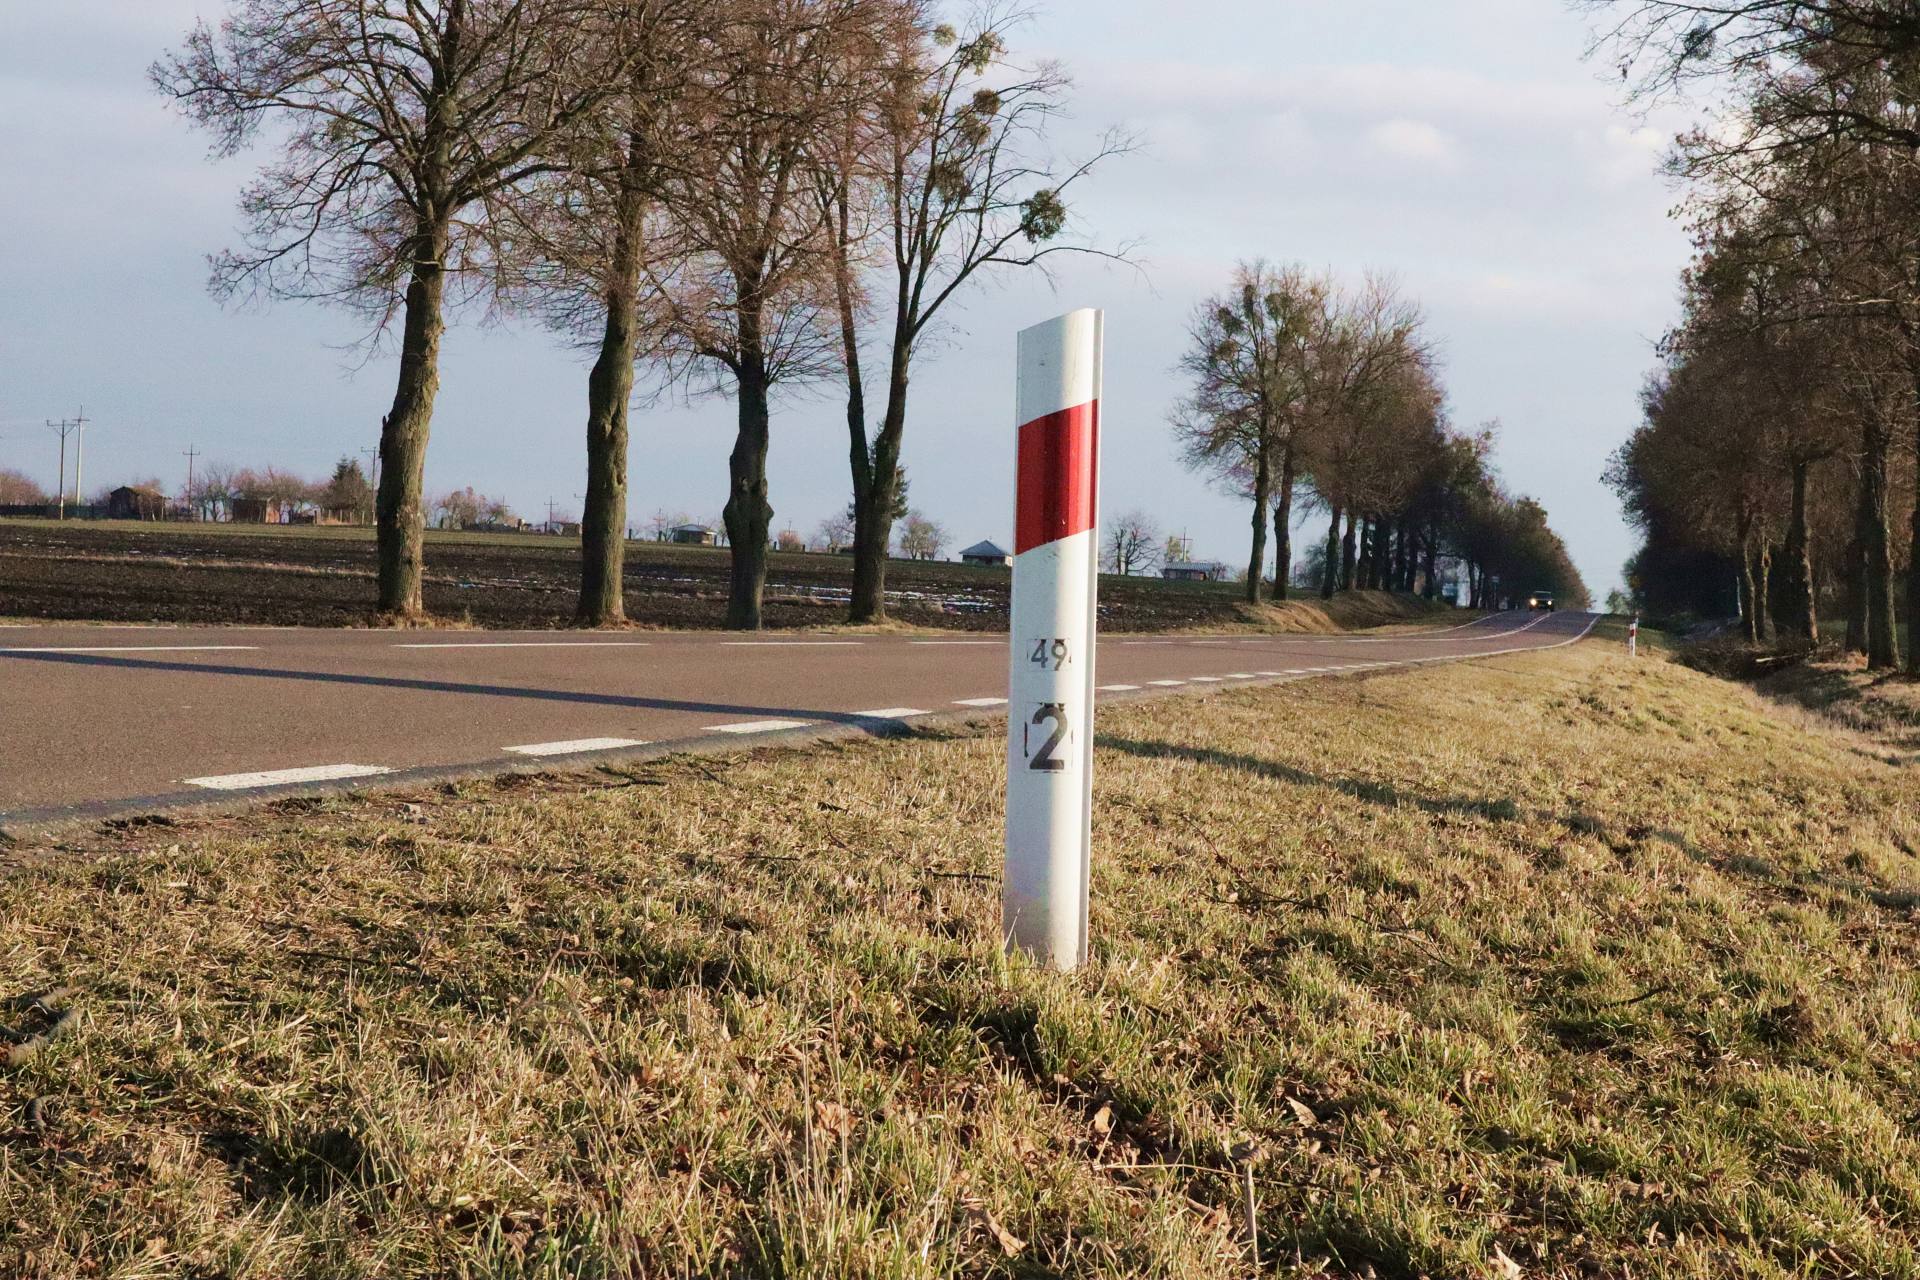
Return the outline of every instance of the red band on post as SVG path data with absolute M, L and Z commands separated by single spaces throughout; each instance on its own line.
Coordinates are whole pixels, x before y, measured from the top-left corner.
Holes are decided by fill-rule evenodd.
M 1093 528 L 1098 441 L 1098 401 L 1048 414 L 1020 427 L 1018 435 L 1016 535 L 1016 555 Z

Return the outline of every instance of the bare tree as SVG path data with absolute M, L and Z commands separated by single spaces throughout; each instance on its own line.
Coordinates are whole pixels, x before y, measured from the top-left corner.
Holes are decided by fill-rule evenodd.
M 870 86 L 856 70 L 874 61 L 889 0 L 743 0 L 715 38 L 716 79 L 708 104 L 708 162 L 668 183 L 665 198 L 696 254 L 671 296 L 674 339 L 681 351 L 700 360 L 737 402 L 735 442 L 729 458 L 729 495 L 722 517 L 729 536 L 731 574 L 726 626 L 736 629 L 759 629 L 772 514 L 766 478 L 774 387 L 823 375 L 833 367 L 835 337 L 829 323 L 833 295 L 824 212 L 814 197 L 819 149 Z
M 932 560 L 938 558 L 948 539 L 947 531 L 938 523 L 927 518 L 916 511 L 910 511 L 902 521 L 899 542 L 900 553 L 905 558 L 915 560 Z
M 605 0 L 237 0 L 219 28 L 201 22 L 180 51 L 154 65 L 152 79 L 193 121 L 212 132 L 217 156 L 236 155 L 266 132 L 280 153 L 244 191 L 248 245 L 217 260 L 212 285 L 223 298 L 245 291 L 346 303 L 369 316 L 380 334 L 400 320 L 399 365 L 394 400 L 382 423 L 378 507 L 378 608 L 398 621 L 421 615 L 424 462 L 435 396 L 448 281 L 483 257 L 486 205 L 548 166 L 540 157 L 555 137 L 626 82 L 619 35 Z
M 1296 268 L 1278 269 L 1257 261 L 1238 265 L 1230 289 L 1199 306 L 1190 325 L 1188 347 L 1177 366 L 1193 388 L 1173 412 L 1174 433 L 1189 467 L 1210 471 L 1223 486 L 1252 498 L 1252 547 L 1246 582 L 1246 600 L 1259 603 L 1265 571 L 1268 520 L 1281 532 L 1281 564 L 1275 591 L 1284 598 L 1289 549 L 1286 544 L 1298 464 L 1299 430 L 1306 414 L 1318 345 L 1325 334 L 1333 286 Z
M 902 5 L 888 25 L 865 109 L 824 140 L 821 201 L 831 226 L 836 310 L 840 325 L 856 527 L 851 620 L 857 623 L 884 619 L 886 555 L 898 500 L 893 490 L 901 461 L 912 364 L 947 305 L 976 277 L 988 269 L 1041 267 L 1052 254 L 1100 252 L 1085 242 L 1068 238 L 1067 191 L 1103 162 L 1132 148 L 1129 137 L 1109 131 L 1083 160 L 1053 165 L 1042 154 L 1047 125 L 1064 110 L 1071 82 L 1054 63 L 1020 66 L 1007 56 L 1005 39 L 1021 15 L 1011 7 L 986 4 L 976 8 L 964 30 L 944 23 L 929 30 L 916 5 Z M 886 400 L 877 432 L 869 429 L 860 351 L 868 255 L 877 257 L 876 318 L 887 343 Z M 877 227 L 880 250 L 872 254 L 867 233 Z
M 23 473 L 13 469 L 0 469 L 0 504 L 19 505 L 37 505 L 50 502 L 51 498 L 41 486 Z
M 1136 508 L 1109 521 L 1102 543 L 1101 554 L 1102 568 L 1107 572 L 1127 576 L 1150 573 L 1161 563 L 1166 543 L 1160 528 L 1151 515 Z
M 854 522 L 850 514 L 836 513 L 821 521 L 815 532 L 813 543 L 818 550 L 837 553 L 851 546 L 854 528 Z
M 552 140 L 553 170 L 517 185 L 499 204 L 513 253 L 502 255 L 499 277 L 508 305 L 531 310 L 596 353 L 587 384 L 587 477 L 582 516 L 581 585 L 576 617 L 585 626 L 622 623 L 631 406 L 638 362 L 660 357 L 667 312 L 662 293 L 680 250 L 662 199 L 669 178 L 700 162 L 698 115 L 712 33 L 724 19 L 717 0 L 605 0 L 622 36 L 609 57 L 626 68 L 613 93 Z M 619 76 L 618 65 L 595 74 Z

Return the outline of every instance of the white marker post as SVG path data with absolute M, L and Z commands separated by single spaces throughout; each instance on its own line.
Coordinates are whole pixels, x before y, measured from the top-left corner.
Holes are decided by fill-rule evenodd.
M 1016 551 L 1012 579 L 1007 808 L 1002 928 L 1008 944 L 1061 971 L 1076 969 L 1087 957 L 1098 532 L 1097 504 L 1103 313 L 1083 308 L 1018 334 Z
M 1637 658 L 1637 643 L 1639 628 L 1639 617 L 1636 613 L 1629 625 L 1627 642 L 1629 659 Z

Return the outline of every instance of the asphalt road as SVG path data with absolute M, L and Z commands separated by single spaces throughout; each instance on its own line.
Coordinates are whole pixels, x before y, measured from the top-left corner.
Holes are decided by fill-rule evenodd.
M 991 715 L 1004 703 L 1008 657 L 1006 637 L 887 637 L 779 634 L 752 637 L 711 633 L 423 632 L 277 629 L 30 626 L 0 628 L 0 831 L 320 790 L 858 733 L 884 733 L 935 715 Z M 1103 699 L 1137 698 L 1472 658 L 1572 642 L 1592 629 L 1592 615 L 1515 613 L 1455 628 L 1386 635 L 1221 637 L 1116 636 L 1099 642 L 1097 671 Z

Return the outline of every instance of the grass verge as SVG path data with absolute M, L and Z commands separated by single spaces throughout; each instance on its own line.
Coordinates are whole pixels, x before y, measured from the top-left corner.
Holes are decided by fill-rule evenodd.
M 65 1027 L 0 1072 L 0 1276 L 76 1276 L 1693 1276 L 1919 1275 L 1914 791 L 1876 743 L 1673 664 L 1592 643 L 1465 666 L 1130 705 L 1101 718 L 1092 969 L 1064 980 L 1002 962 L 996 943 L 999 737 L 994 729 L 473 785 L 402 797 L 298 803 L 248 817 L 105 829 L 0 881 L 0 997 L 71 991 L 3 1016 L 15 1029 Z

